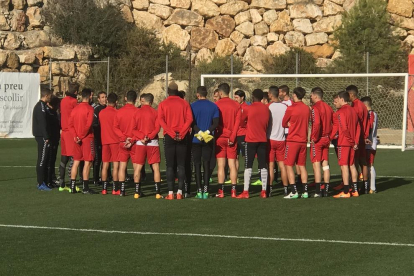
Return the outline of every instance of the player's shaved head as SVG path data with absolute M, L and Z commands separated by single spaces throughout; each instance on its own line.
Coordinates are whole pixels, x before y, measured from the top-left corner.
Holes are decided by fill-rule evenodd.
M 257 89 L 253 90 L 252 94 L 252 98 L 253 102 L 259 102 L 263 99 L 264 95 L 264 92 L 260 89 Z
M 195 92 L 201 96 L 201 97 L 206 98 L 208 93 L 207 90 L 208 89 L 204 86 L 199 86 L 198 88 L 197 86 L 197 91 Z
M 218 88 L 219 92 L 223 93 L 224 95 L 228 96 L 230 92 L 230 87 L 227 83 L 223 83 L 219 85 Z
M 351 85 L 346 88 L 346 92 L 349 92 L 347 93 L 352 94 L 356 96 L 357 98 L 359 91 L 358 93 L 358 89 L 357 86 L 353 85 Z
M 41 88 L 40 91 L 41 89 L 40 94 L 41 98 L 46 98 L 44 97 L 50 96 L 54 93 L 52 93 L 52 89 L 51 91 L 47 86 L 48 85 L 44 85 L 42 84 L 40 88 Z
M 304 88 L 300 87 L 295 87 L 297 88 L 294 88 L 293 92 L 299 100 L 302 100 L 306 94 L 306 90 Z
M 320 98 L 321 99 L 323 99 L 324 92 L 323 92 L 322 88 L 318 87 L 316 87 L 312 89 L 311 92 L 314 95 Z
M 342 99 L 346 102 L 349 102 L 350 101 L 350 97 L 348 92 L 346 91 L 340 91 L 339 93 L 338 91 L 337 98 Z
M 286 85 L 281 85 L 280 87 L 279 85 L 279 90 L 286 93 L 286 95 L 289 95 L 289 91 L 290 91 L 289 87 Z
M 135 102 L 137 98 L 137 92 L 133 90 L 131 90 L 127 92 L 126 97 L 127 102 L 131 103 L 135 103 Z
M 280 97 L 279 96 L 279 87 L 275 86 L 271 86 L 270 88 L 269 86 L 269 92 L 268 90 L 269 95 L 271 95 L 276 98 Z
M 108 104 L 115 105 L 118 100 L 118 96 L 114 93 L 110 93 L 108 96 L 107 101 L 108 99 Z
M 93 92 L 92 93 L 92 89 L 88 88 L 84 88 L 81 93 L 82 99 L 87 99 L 91 97 Z
M 371 97 L 367 96 L 366 96 L 362 98 L 361 97 L 361 101 L 370 107 L 372 107 L 372 101 Z
M 146 103 L 151 104 L 152 104 L 154 100 L 154 96 L 150 93 L 147 93 L 143 94 L 141 99 L 143 99 Z

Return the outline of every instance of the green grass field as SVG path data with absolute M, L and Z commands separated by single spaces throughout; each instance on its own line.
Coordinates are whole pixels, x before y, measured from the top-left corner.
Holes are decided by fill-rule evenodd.
M 153 189 L 152 181 L 147 180 L 144 192 L 150 196 L 135 201 L 130 183 L 127 197 L 73 194 L 56 191 L 42 193 L 36 189 L 35 182 L 36 145 L 34 140 L 0 140 L 0 179 L 0 275 L 414 275 L 414 224 L 413 219 L 414 172 L 413 167 L 414 151 L 379 150 L 376 159 L 377 182 L 378 194 L 348 199 L 327 198 L 315 199 L 284 200 L 279 186 L 273 198 L 260 199 L 258 187 L 253 187 L 253 197 L 248 200 L 238 200 L 227 197 L 223 199 L 196 200 L 192 198 L 179 201 L 156 200 L 152 195 Z M 333 154 L 331 164 L 334 185 L 339 184 L 339 169 Z M 23 228 L 23 226 L 35 226 L 43 228 Z M 216 185 L 211 185 L 211 191 L 216 191 Z M 163 186 L 164 194 L 167 188 L 165 182 Z M 342 243 L 338 241 L 350 241 L 355 243 Z

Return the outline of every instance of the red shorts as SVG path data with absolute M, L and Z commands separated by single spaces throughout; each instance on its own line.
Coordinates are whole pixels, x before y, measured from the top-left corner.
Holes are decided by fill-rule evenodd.
M 372 150 L 368 149 L 366 151 L 366 156 L 367 164 L 369 165 L 374 164 L 375 154 L 376 156 L 376 150 Z
M 61 155 L 64 156 L 72 156 L 73 154 L 73 150 L 76 143 L 74 142 L 74 138 L 70 131 L 62 131 L 61 136 Z
M 220 158 L 235 159 L 237 158 L 237 143 L 234 144 L 230 146 L 229 144 L 228 146 L 228 138 L 218 138 L 216 141 L 216 158 Z
M 268 140 L 270 141 L 269 149 L 270 147 L 269 154 L 269 162 L 273 162 L 278 161 L 276 162 L 284 161 L 285 150 L 286 146 L 286 142 L 284 141 Z
M 298 166 L 305 166 L 306 164 L 307 150 L 307 145 L 306 143 L 286 142 L 286 146 L 284 160 L 284 164 L 287 166 L 295 166 L 295 162 Z
M 80 144 L 74 143 L 73 152 L 73 159 L 76 161 L 86 161 L 91 162 L 94 160 L 95 154 L 95 150 L 94 139 L 93 137 L 91 138 L 84 138 L 81 142 Z
M 132 162 L 140 165 L 144 165 L 147 158 L 149 164 L 161 163 L 160 151 L 159 146 L 150 146 L 136 145 L 135 148 L 135 160 Z
M 355 161 L 355 155 L 356 151 L 351 147 L 338 146 L 338 164 L 341 166 L 350 166 L 354 165 Z
M 135 160 L 135 143 L 129 148 L 125 148 L 124 146 L 124 142 L 119 143 L 118 161 L 121 162 L 128 162 L 130 158 L 133 163 Z
M 312 163 L 317 162 L 328 161 L 329 159 L 329 151 L 330 141 L 328 137 L 322 137 L 316 144 L 312 143 L 310 147 L 310 155 L 311 161 Z
M 119 148 L 119 144 L 115 143 L 116 144 L 110 144 L 102 145 L 102 162 L 106 162 L 104 163 L 111 162 L 117 162 L 118 160 Z

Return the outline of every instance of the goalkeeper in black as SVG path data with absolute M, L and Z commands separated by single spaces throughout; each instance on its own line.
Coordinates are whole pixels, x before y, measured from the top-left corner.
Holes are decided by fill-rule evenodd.
M 210 174 L 210 167 L 211 155 L 213 155 L 213 147 L 214 143 L 213 134 L 219 123 L 219 111 L 217 105 L 206 99 L 207 95 L 207 89 L 203 86 L 199 86 L 196 93 L 198 101 L 191 104 L 191 107 L 193 115 L 193 132 L 194 136 L 192 140 L 192 153 L 196 176 L 197 193 L 196 198 L 203 199 L 209 198 L 208 189 Z M 203 177 L 201 171 L 201 160 L 203 160 Z M 201 181 L 203 179 L 203 187 Z

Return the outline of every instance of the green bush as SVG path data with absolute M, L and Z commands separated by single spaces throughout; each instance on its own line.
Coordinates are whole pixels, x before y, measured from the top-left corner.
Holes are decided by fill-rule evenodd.
M 265 72 L 269 74 L 296 74 L 296 56 L 298 55 L 298 66 L 300 74 L 314 74 L 320 72 L 320 69 L 316 65 L 316 60 L 313 55 L 300 48 L 291 48 L 291 50 L 281 55 L 271 57 L 264 61 Z
M 369 72 L 377 73 L 392 72 L 407 72 L 407 52 L 402 48 L 400 39 L 392 35 L 392 26 L 389 24 L 390 20 L 390 16 L 386 9 L 387 7 L 387 1 L 379 0 L 359 0 L 355 6 L 347 13 L 343 14 L 342 24 L 334 33 L 334 37 L 338 44 L 336 48 L 340 50 L 342 57 L 334 61 L 334 71 L 340 73 L 366 73 L 366 53 L 369 52 Z
M 62 38 L 65 43 L 87 45 L 92 47 L 94 54 L 100 57 L 115 56 L 119 56 L 119 50 L 122 46 L 126 37 L 128 31 L 133 25 L 125 21 L 119 8 L 108 3 L 102 7 L 97 6 L 95 1 L 75 0 L 49 0 L 44 10 L 44 15 L 47 23 L 51 26 L 54 33 L 58 36 Z

